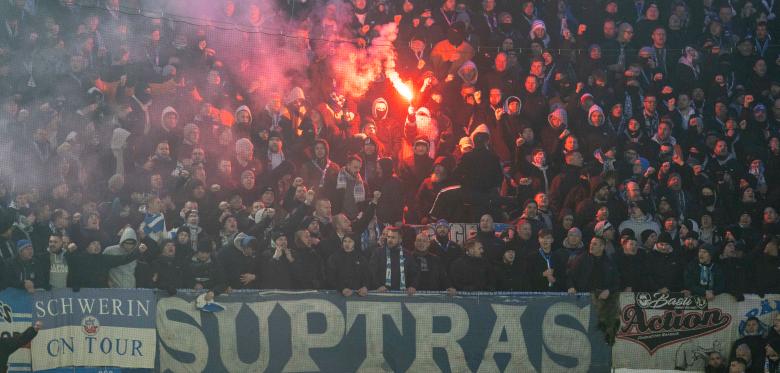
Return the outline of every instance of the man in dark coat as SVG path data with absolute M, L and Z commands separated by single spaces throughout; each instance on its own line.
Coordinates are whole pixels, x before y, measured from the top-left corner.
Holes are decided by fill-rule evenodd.
M 708 246 L 701 245 L 698 250 L 698 255 L 697 259 L 690 262 L 687 266 L 684 273 L 684 289 L 695 295 L 704 296 L 711 301 L 717 295 L 725 291 L 725 279 L 723 271 L 719 264 L 713 262 L 713 253 L 709 251 Z
M 43 281 L 45 277 L 41 275 L 41 267 L 34 255 L 32 243 L 28 240 L 21 240 L 17 242 L 18 255 L 5 266 L 3 275 L 6 286 L 25 290 L 30 293 L 34 293 L 36 289 L 44 288 L 46 285 Z
M 304 227 L 295 232 L 294 243 L 292 249 L 294 260 L 291 267 L 294 288 L 301 290 L 316 290 L 325 288 L 325 283 L 324 262 L 321 255 L 312 244 L 312 239 L 309 231 Z
M 501 261 L 494 264 L 494 272 L 496 275 L 496 291 L 522 291 L 525 286 L 524 283 L 524 277 L 521 268 L 521 264 L 519 260 L 516 260 L 515 248 L 508 248 L 504 253 Z
M 780 293 L 780 258 L 778 255 L 778 250 L 780 247 L 780 238 L 774 237 L 766 243 L 762 253 L 756 256 L 753 262 L 752 277 L 751 283 L 753 284 L 752 291 L 758 295 Z
M 232 242 L 222 247 L 217 254 L 217 262 L 220 266 L 228 286 L 233 289 L 255 288 L 259 285 L 256 261 L 254 256 L 257 243 L 256 237 L 242 233 L 238 233 Z
M 569 272 L 567 284 L 568 284 L 568 292 L 572 294 L 578 292 L 590 292 L 602 300 L 606 300 L 611 294 L 616 294 L 619 290 L 619 278 L 615 269 L 614 265 L 604 252 L 605 244 L 604 239 L 600 237 L 593 237 L 591 240 L 588 255 L 582 255 Z
M 450 278 L 452 282 L 452 286 L 459 291 L 489 291 L 493 290 L 495 281 L 493 272 L 490 264 L 487 260 L 483 258 L 483 246 L 479 241 L 471 239 L 467 241 L 464 247 L 466 255 L 454 261 L 451 266 L 450 271 Z
M 37 335 L 42 326 L 42 322 L 37 320 L 34 326 L 28 328 L 21 334 L 5 337 L 7 336 L 0 337 L 0 373 L 6 373 L 8 370 L 8 360 L 11 354 L 12 354 L 17 350 L 30 343 Z
M 538 234 L 538 238 L 539 246 L 538 250 L 528 253 L 524 261 L 525 267 L 524 272 L 526 276 L 525 282 L 527 291 L 549 292 L 548 291 L 560 292 L 564 291 L 566 284 L 568 253 L 559 249 L 553 247 L 554 239 L 552 232 L 546 229 L 541 229 Z
M 360 250 L 355 250 L 357 244 L 352 237 L 348 235 L 342 239 L 341 245 L 341 249 L 333 253 L 327 260 L 326 275 L 331 287 L 335 290 L 340 292 L 346 296 L 350 296 L 355 292 L 364 297 L 368 292 L 369 280 L 368 263 Z
M 664 293 L 681 291 L 683 287 L 683 271 L 685 264 L 677 254 L 673 252 L 671 244 L 671 236 L 667 233 L 663 232 L 659 236 L 654 248 L 649 254 L 641 275 L 645 280 L 645 290 L 652 292 L 659 292 Z
M 400 229 L 393 227 L 389 227 L 385 229 L 385 244 L 377 248 L 371 257 L 369 264 L 370 284 L 369 288 L 382 292 L 389 290 L 405 290 L 408 292 L 414 292 L 409 288 L 412 284 L 411 274 L 414 272 L 410 269 L 415 265 L 413 258 L 402 246 L 402 239 Z
M 630 235 L 625 235 L 621 240 L 622 250 L 618 251 L 614 254 L 614 260 L 620 275 L 620 290 L 629 292 L 636 291 L 644 291 L 642 275 L 641 269 L 645 262 L 647 255 L 644 251 L 640 251 L 636 238 Z
M 429 251 L 440 258 L 448 272 L 453 261 L 463 256 L 464 255 L 463 248 L 454 241 L 450 240 L 450 224 L 445 220 L 440 218 L 434 225 L 434 236 L 430 243 L 430 247 Z
M 217 295 L 224 292 L 227 286 L 225 282 L 223 274 L 220 267 L 212 257 L 211 252 L 211 248 L 204 239 L 204 242 L 199 243 L 198 248 L 196 253 L 187 264 L 187 287 L 198 290 L 205 289 L 213 292 Z
M 489 212 L 491 201 L 495 201 L 498 197 L 498 190 L 503 180 L 503 174 L 499 158 L 486 146 L 490 141 L 490 135 L 484 132 L 480 132 L 474 135 L 475 150 L 465 154 L 454 171 L 454 178 L 461 183 L 466 200 L 472 204 L 473 220 L 477 220 L 481 215 Z
M 143 244 L 138 245 L 136 249 L 125 255 L 107 255 L 101 254 L 101 247 L 96 241 L 88 245 L 86 249 L 79 250 L 75 244 L 72 243 L 67 246 L 68 251 L 65 255 L 69 268 L 67 286 L 75 289 L 82 288 L 106 288 L 108 285 L 108 273 L 109 269 L 132 262 L 138 259 L 139 255 L 147 252 L 147 246 Z
M 181 262 L 176 259 L 176 246 L 174 242 L 170 240 L 165 240 L 160 244 L 161 248 L 160 255 L 151 263 L 152 275 L 156 288 L 166 290 L 169 295 L 176 295 L 176 289 L 185 288 L 187 279 L 185 273 L 185 269 Z
M 565 164 L 558 175 L 554 177 L 551 183 L 549 196 L 552 210 L 556 212 L 560 211 L 564 207 L 568 207 L 573 209 L 577 206 L 564 206 L 564 202 L 571 191 L 579 187 L 589 192 L 589 187 L 588 182 L 582 179 L 583 173 L 583 155 L 576 151 L 565 154 Z
M 409 269 L 412 269 L 410 288 L 415 289 L 411 292 L 413 293 L 417 290 L 438 291 L 446 289 L 450 294 L 454 294 L 455 289 L 451 287 L 445 263 L 437 256 L 430 252 L 430 245 L 431 241 L 428 232 L 424 231 L 417 234 L 414 244 L 415 249 L 411 254 L 411 258 L 414 262 L 414 266 Z

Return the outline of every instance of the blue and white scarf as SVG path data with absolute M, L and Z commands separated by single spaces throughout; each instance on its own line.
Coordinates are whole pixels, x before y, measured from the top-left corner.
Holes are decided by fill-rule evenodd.
M 386 262 L 386 272 L 385 287 L 390 289 L 392 285 L 392 261 L 391 257 L 390 248 L 385 248 Z M 405 281 L 405 258 L 403 250 L 399 248 L 399 258 L 400 280 L 400 290 L 406 290 Z
M 700 280 L 699 278 L 700 285 L 707 287 L 708 289 L 711 288 L 712 282 L 712 264 L 708 265 L 699 264 L 700 268 Z

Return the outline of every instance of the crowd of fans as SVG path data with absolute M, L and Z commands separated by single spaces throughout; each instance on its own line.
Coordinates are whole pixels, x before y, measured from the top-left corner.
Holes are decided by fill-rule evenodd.
M 333 289 L 347 295 L 389 290 L 589 292 L 606 303 L 621 291 L 681 292 L 703 296 L 780 293 L 780 218 L 780 49 L 774 39 L 780 25 L 774 0 L 727 0 L 371 1 L 292 2 L 279 9 L 260 2 L 221 0 L 202 13 L 216 22 L 240 25 L 242 31 L 195 25 L 133 11 L 137 2 L 113 0 L 82 6 L 72 1 L 9 0 L 0 5 L 0 261 L 4 267 L 1 286 L 34 289 L 106 287 L 210 290 L 209 296 L 236 289 Z M 356 48 L 369 47 L 387 23 L 397 23 L 395 70 L 412 85 L 414 100 L 406 101 L 383 74 L 377 77 L 359 98 L 345 90 L 333 59 L 345 42 Z M 259 93 L 246 84 L 252 60 L 221 53 L 220 46 L 235 38 L 254 48 L 290 48 L 262 31 L 282 24 L 308 62 L 302 76 L 287 77 L 289 85 Z M 479 224 L 461 245 L 450 237 L 449 222 Z

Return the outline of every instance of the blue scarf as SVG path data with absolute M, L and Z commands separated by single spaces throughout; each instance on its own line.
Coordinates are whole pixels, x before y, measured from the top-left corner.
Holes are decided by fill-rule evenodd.
M 550 254 L 546 254 L 542 248 L 538 248 L 540 249 L 538 250 L 541 256 L 542 256 L 546 263 L 547 269 L 551 269 L 551 252 Z M 552 287 L 553 285 L 552 283 L 548 282 L 548 287 Z
M 385 285 L 389 290 L 392 284 L 392 261 L 391 257 L 390 248 L 385 248 L 386 262 L 386 274 Z M 405 258 L 403 250 L 399 248 L 399 258 L 400 280 L 400 290 L 406 290 L 405 281 L 405 267 L 404 269 Z
M 699 264 L 700 270 L 700 274 L 699 279 L 700 285 L 707 287 L 708 289 L 712 287 L 712 263 L 708 265 Z

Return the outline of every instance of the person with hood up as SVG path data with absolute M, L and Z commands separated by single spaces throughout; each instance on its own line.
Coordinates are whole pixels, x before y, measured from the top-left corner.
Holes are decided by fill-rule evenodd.
M 445 82 L 449 82 L 453 80 L 455 75 L 462 65 L 473 58 L 475 53 L 474 48 L 465 40 L 466 36 L 466 25 L 462 22 L 455 22 L 450 24 L 446 32 L 446 39 L 438 42 L 434 47 L 431 53 L 430 58 L 432 67 L 437 77 L 442 78 Z
M 145 136 L 143 141 L 139 141 L 136 150 L 137 154 L 145 156 L 154 152 L 151 147 L 161 142 L 167 142 L 171 147 L 171 154 L 177 154 L 176 147 L 181 140 L 181 134 L 178 127 L 180 118 L 179 114 L 175 108 L 171 106 L 166 106 L 162 111 L 160 125 L 153 127 L 148 136 Z
M 547 32 L 545 22 L 539 19 L 535 19 L 531 25 L 531 29 L 529 33 L 529 41 L 540 41 L 545 48 L 549 47 L 551 39 Z
M 300 175 L 304 181 L 304 185 L 309 186 L 320 193 L 323 193 L 322 189 L 327 185 L 334 185 L 334 181 L 337 177 L 340 171 L 340 166 L 329 159 L 330 149 L 328 142 L 322 139 L 316 141 L 313 147 L 311 159 L 303 164 Z
M 499 130 L 502 135 L 503 136 L 499 139 L 504 142 L 507 148 L 514 150 L 516 145 L 515 139 L 522 137 L 523 129 L 529 126 L 525 119 L 520 115 L 523 104 L 521 99 L 516 96 L 509 96 L 504 102 L 499 116 L 498 123 Z
M 479 79 L 479 74 L 478 69 L 475 63 L 470 60 L 468 60 L 459 67 L 457 71 L 457 76 L 461 79 L 464 84 L 471 86 L 476 86 Z
M 582 149 L 583 153 L 590 157 L 596 157 L 596 151 L 604 147 L 608 147 L 615 135 L 610 129 L 609 127 L 604 125 L 606 118 L 602 108 L 600 106 L 593 104 L 588 110 L 587 121 L 589 125 L 588 127 L 581 136 L 582 140 L 581 143 L 585 149 Z
M 282 138 L 285 142 L 292 142 L 293 138 L 292 123 L 290 119 L 290 114 L 285 106 L 283 105 L 281 96 L 278 92 L 274 92 L 262 111 L 258 115 L 257 123 L 253 131 L 256 135 L 259 129 L 264 129 L 271 133 L 275 132 L 281 134 Z
M 240 105 L 235 111 L 235 122 L 232 128 L 233 133 L 236 138 L 248 138 L 254 140 L 254 136 L 256 136 L 256 127 L 253 122 L 253 118 L 251 110 L 247 105 Z
M 68 273 L 67 286 L 76 290 L 82 288 L 104 288 L 108 287 L 109 270 L 118 266 L 130 264 L 134 265 L 139 256 L 147 251 L 147 246 L 143 244 L 136 246 L 129 233 L 124 236 L 129 238 L 122 243 L 128 247 L 132 246 L 127 254 L 119 255 L 110 255 L 102 254 L 100 244 L 96 241 L 91 242 L 85 249 L 79 250 L 74 243 L 68 244 L 65 258 L 68 264 Z M 132 230 L 131 228 L 125 228 L 125 231 Z M 133 272 L 133 282 L 135 279 Z
M 546 154 L 553 154 L 559 149 L 563 140 L 571 133 L 568 128 L 568 116 L 564 107 L 560 106 L 557 107 L 548 115 L 547 120 L 548 125 L 541 128 L 540 135 L 541 145 Z
M 433 170 L 429 177 L 425 178 L 417 191 L 416 199 L 417 208 L 421 223 L 426 223 L 434 201 L 439 192 L 444 188 L 452 184 L 451 177 L 453 166 L 452 158 L 440 156 L 434 161 Z
M 377 137 L 382 143 L 387 154 L 395 155 L 400 152 L 403 142 L 403 128 L 402 123 L 390 114 L 390 108 L 389 104 L 385 98 L 379 97 L 372 102 L 371 109 L 371 118 L 376 126 L 377 132 Z
M 137 251 L 143 253 L 147 251 L 146 244 L 140 243 L 135 230 L 127 226 L 122 232 L 118 245 L 109 246 L 104 250 L 103 255 L 110 256 L 116 256 L 125 257 Z M 117 266 L 108 270 L 108 286 L 114 288 L 136 288 L 136 279 L 135 275 L 137 263 L 136 259 Z

